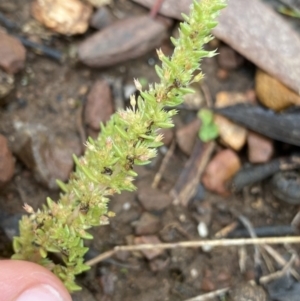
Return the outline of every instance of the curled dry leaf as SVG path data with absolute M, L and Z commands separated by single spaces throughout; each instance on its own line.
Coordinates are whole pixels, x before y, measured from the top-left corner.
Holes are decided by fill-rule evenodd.
M 84 33 L 87 29 L 89 20 L 92 13 L 92 7 L 78 0 L 66 0 L 62 1 L 58 0 L 37 0 L 32 3 L 32 14 L 37 20 L 50 29 L 58 33 L 67 35 L 71 35 Z

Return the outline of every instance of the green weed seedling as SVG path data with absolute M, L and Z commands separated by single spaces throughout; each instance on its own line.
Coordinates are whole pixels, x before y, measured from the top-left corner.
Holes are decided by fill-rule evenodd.
M 106 224 L 112 212 L 108 212 L 107 206 L 110 196 L 116 193 L 120 193 L 124 190 L 132 191 L 136 188 L 132 182 L 137 175 L 133 170 L 133 165 L 146 165 L 156 154 L 156 149 L 162 145 L 162 137 L 158 132 L 159 128 L 173 128 L 172 117 L 178 112 L 174 109 L 166 111 L 163 107 L 175 107 L 183 102 L 183 96 L 194 92 L 188 87 L 194 82 L 200 81 L 203 77 L 200 67 L 200 63 L 203 58 L 215 56 L 215 51 L 205 51 L 203 46 L 212 39 L 210 32 L 217 25 L 216 18 L 220 11 L 225 5 L 225 0 L 201 0 L 201 2 L 194 0 L 189 16 L 183 14 L 184 22 L 180 24 L 180 34 L 178 39 L 170 38 L 175 47 L 172 57 L 167 57 L 158 49 L 158 56 L 162 64 L 155 67 L 161 82 L 150 85 L 148 91 L 143 91 L 140 83 L 135 81 L 136 87 L 141 92 L 138 98 L 132 96 L 130 101 L 131 107 L 114 114 L 106 125 L 101 124 L 101 133 L 96 140 L 89 138 L 86 144 L 87 148 L 84 156 L 80 158 L 74 157 L 76 165 L 76 171 L 72 173 L 68 183 L 57 181 L 61 189 L 60 199 L 56 202 L 49 198 L 43 208 L 36 211 L 26 203 L 24 208 L 30 215 L 24 215 L 20 223 L 20 236 L 14 238 L 13 245 L 15 253 L 12 258 L 35 262 L 46 267 L 60 278 L 70 292 L 81 289 L 75 282 L 75 276 L 90 268 L 84 261 L 84 254 L 89 250 L 84 245 L 84 239 L 94 239 L 88 231 L 91 227 Z M 59 264 L 53 262 L 49 257 L 49 253 L 59 253 L 63 263 Z

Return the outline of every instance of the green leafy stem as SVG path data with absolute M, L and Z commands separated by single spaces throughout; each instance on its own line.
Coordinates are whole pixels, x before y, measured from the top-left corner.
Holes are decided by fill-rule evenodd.
M 178 39 L 170 38 L 175 47 L 173 55 L 169 58 L 158 49 L 158 56 L 162 63 L 162 67 L 156 66 L 156 70 L 161 82 L 149 86 L 149 91 L 142 91 L 140 83 L 135 81 L 137 87 L 140 92 L 140 97 L 131 97 L 131 107 L 114 114 L 106 125 L 101 124 L 101 133 L 96 140 L 89 138 L 86 144 L 86 152 L 82 158 L 73 157 L 76 164 L 76 171 L 72 173 L 68 183 L 58 182 L 61 189 L 60 199 L 56 202 L 49 198 L 46 205 L 36 211 L 26 203 L 24 207 L 29 214 L 24 216 L 20 222 L 20 236 L 14 238 L 13 245 L 15 253 L 12 259 L 26 260 L 38 263 L 46 267 L 53 272 L 62 280 L 69 291 L 75 291 L 81 289 L 75 282 L 75 276 L 90 268 L 84 262 L 84 254 L 89 250 L 84 245 L 84 240 L 94 238 L 87 230 L 94 226 L 107 224 L 111 213 L 107 208 L 109 196 L 124 190 L 132 191 L 136 188 L 132 182 L 137 175 L 133 169 L 133 165 L 143 165 L 148 164 L 150 159 L 156 156 L 156 149 L 162 145 L 162 135 L 158 134 L 158 128 L 169 128 L 173 126 L 171 117 L 178 112 L 173 109 L 166 111 L 164 107 L 175 107 L 183 102 L 183 95 L 194 92 L 188 87 L 191 83 L 200 81 L 203 77 L 200 67 L 201 59 L 214 56 L 216 52 L 204 50 L 203 46 L 212 39 L 210 32 L 217 24 L 215 19 L 220 11 L 225 5 L 224 0 L 203 0 L 199 2 L 194 0 L 191 9 L 190 16 L 183 15 L 184 22 L 180 24 L 180 33 Z

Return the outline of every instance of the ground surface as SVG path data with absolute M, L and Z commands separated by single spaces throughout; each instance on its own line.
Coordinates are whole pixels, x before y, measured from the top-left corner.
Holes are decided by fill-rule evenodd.
M 197 249 L 177 249 L 166 251 L 156 259 L 149 261 L 139 253 L 121 255 L 107 260 L 97 265 L 89 272 L 78 279 L 86 288 L 80 296 L 74 296 L 74 300 L 123 301 L 136 300 L 140 301 L 185 300 L 201 293 L 235 284 L 246 275 L 241 274 L 238 263 L 238 248 L 216 248 L 208 252 Z M 101 78 L 120 79 L 129 84 L 133 77 L 145 77 L 150 83 L 156 79 L 151 61 L 156 60 L 154 51 L 138 59 L 105 69 L 93 69 L 86 67 L 71 58 L 61 65 L 28 50 L 26 69 L 17 75 L 16 90 L 11 95 L 6 106 L 0 108 L 0 132 L 10 140 L 14 137 L 13 122 L 17 120 L 37 124 L 41 123 L 54 130 L 58 129 L 80 139 L 80 132 L 84 126 L 78 122 L 85 99 L 85 95 L 80 95 L 80 89 L 89 88 L 95 80 Z M 272 197 L 264 183 L 244 193 L 226 198 L 206 192 L 198 195 L 187 208 L 170 204 L 165 210 L 150 212 L 160 219 L 160 226 L 155 235 L 165 242 L 169 242 L 200 239 L 197 229 L 198 222 L 205 217 L 208 222 L 210 236 L 235 220 L 229 209 L 234 209 L 239 213 L 244 215 L 256 226 L 289 224 L 296 212 L 296 207 L 281 203 Z M 90 243 L 91 251 L 87 254 L 90 258 L 117 245 L 129 244 L 135 234 L 135 226 L 141 215 L 145 210 L 137 199 L 137 193 L 125 193 L 112 199 L 110 207 L 116 214 L 109 225 L 92 230 L 95 240 Z M 42 205 L 47 195 L 57 200 L 59 192 L 43 188 L 33 177 L 32 172 L 18 160 L 14 177 L 10 184 L 0 191 L 0 211 L 5 214 L 23 213 L 22 205 L 25 201 L 35 208 Z M 226 80 L 217 79 L 218 68 L 216 59 L 203 62 L 203 69 L 206 76 L 205 82 L 214 98 L 217 92 L 225 90 L 243 92 L 253 88 L 253 66 L 247 62 L 236 71 L 232 71 Z M 160 191 L 168 192 L 174 184 L 187 159 L 177 148 L 159 186 Z M 8 15 L 22 25 L 30 21 L 29 0 L 14 0 L 9 2 L 14 8 Z M 147 11 L 128 1 L 115 1 L 114 10 L 125 15 L 137 15 Z M 139 169 L 140 173 L 137 183 L 140 192 L 145 186 L 138 184 L 146 179 L 151 183 L 162 159 L 162 153 L 151 167 Z M 83 37 L 70 38 L 51 37 L 50 46 L 66 52 Z M 253 260 L 253 247 L 246 247 L 248 256 L 246 278 L 253 278 L 254 271 Z M 0 257 L 10 256 L 10 242 L 2 233 L 0 243 Z M 194 116 L 195 112 L 183 111 L 176 120 L 179 126 L 187 122 Z M 165 47 L 171 47 L 166 41 Z

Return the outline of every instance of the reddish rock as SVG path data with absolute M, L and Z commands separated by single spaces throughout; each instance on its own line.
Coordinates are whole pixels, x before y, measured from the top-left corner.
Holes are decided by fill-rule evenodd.
M 134 239 L 134 243 L 137 244 L 157 244 L 161 243 L 161 242 L 158 237 L 153 235 L 148 235 L 150 236 L 145 236 L 135 237 Z M 155 258 L 164 253 L 164 250 L 155 248 L 151 248 L 146 250 L 146 249 L 141 251 L 145 257 L 149 260 L 151 260 Z
M 15 38 L 6 34 L 6 33 L 0 31 L 0 67 L 4 69 L 7 72 L 13 74 L 23 69 L 25 62 L 26 55 L 26 51 L 23 45 Z
M 94 130 L 99 131 L 100 127 L 100 122 L 104 122 L 108 121 L 110 117 L 114 112 L 112 95 L 111 90 L 109 84 L 103 80 L 99 80 L 95 82 L 88 95 L 84 115 L 85 123 L 90 126 Z
M 154 234 L 155 233 L 160 229 L 160 220 L 155 216 L 147 212 L 144 212 L 138 222 L 136 223 L 135 228 L 135 233 L 138 235 Z
M 226 70 L 233 70 L 239 68 L 244 62 L 244 58 L 234 50 L 233 49 L 229 47 L 224 45 L 225 46 L 221 46 L 218 50 L 219 53 L 217 57 L 218 63 L 220 67 Z
M 185 126 L 176 131 L 176 136 L 177 142 L 180 148 L 186 155 L 190 156 L 192 152 L 195 142 L 196 138 L 197 138 L 201 122 L 200 119 L 196 118 L 196 119 Z
M 157 189 L 152 188 L 151 185 L 151 180 L 147 180 L 149 181 L 141 181 L 141 182 L 137 184 L 138 188 L 138 200 L 147 211 L 160 211 L 164 209 L 169 206 L 172 202 L 172 198 L 167 194 Z
M 4 186 L 7 183 L 12 179 L 14 173 L 15 165 L 15 161 L 10 150 L 9 150 L 6 138 L 0 134 L 0 187 Z
M 248 157 L 250 162 L 253 163 L 263 163 L 268 162 L 271 158 L 274 152 L 274 148 L 273 141 L 263 136 L 253 132 L 249 132 L 247 139 L 248 145 Z
M 79 59 L 85 64 L 91 67 L 106 67 L 141 56 L 149 51 L 159 47 L 167 35 L 167 27 L 161 22 L 146 15 L 147 16 L 142 16 L 121 20 L 87 38 L 86 40 L 79 45 L 78 51 Z
M 227 191 L 226 185 L 227 181 L 240 169 L 241 165 L 238 155 L 233 151 L 229 149 L 221 151 L 217 154 L 215 156 L 208 165 L 202 178 L 202 181 L 205 187 L 209 190 L 216 192 L 225 196 L 229 194 L 228 189 Z

